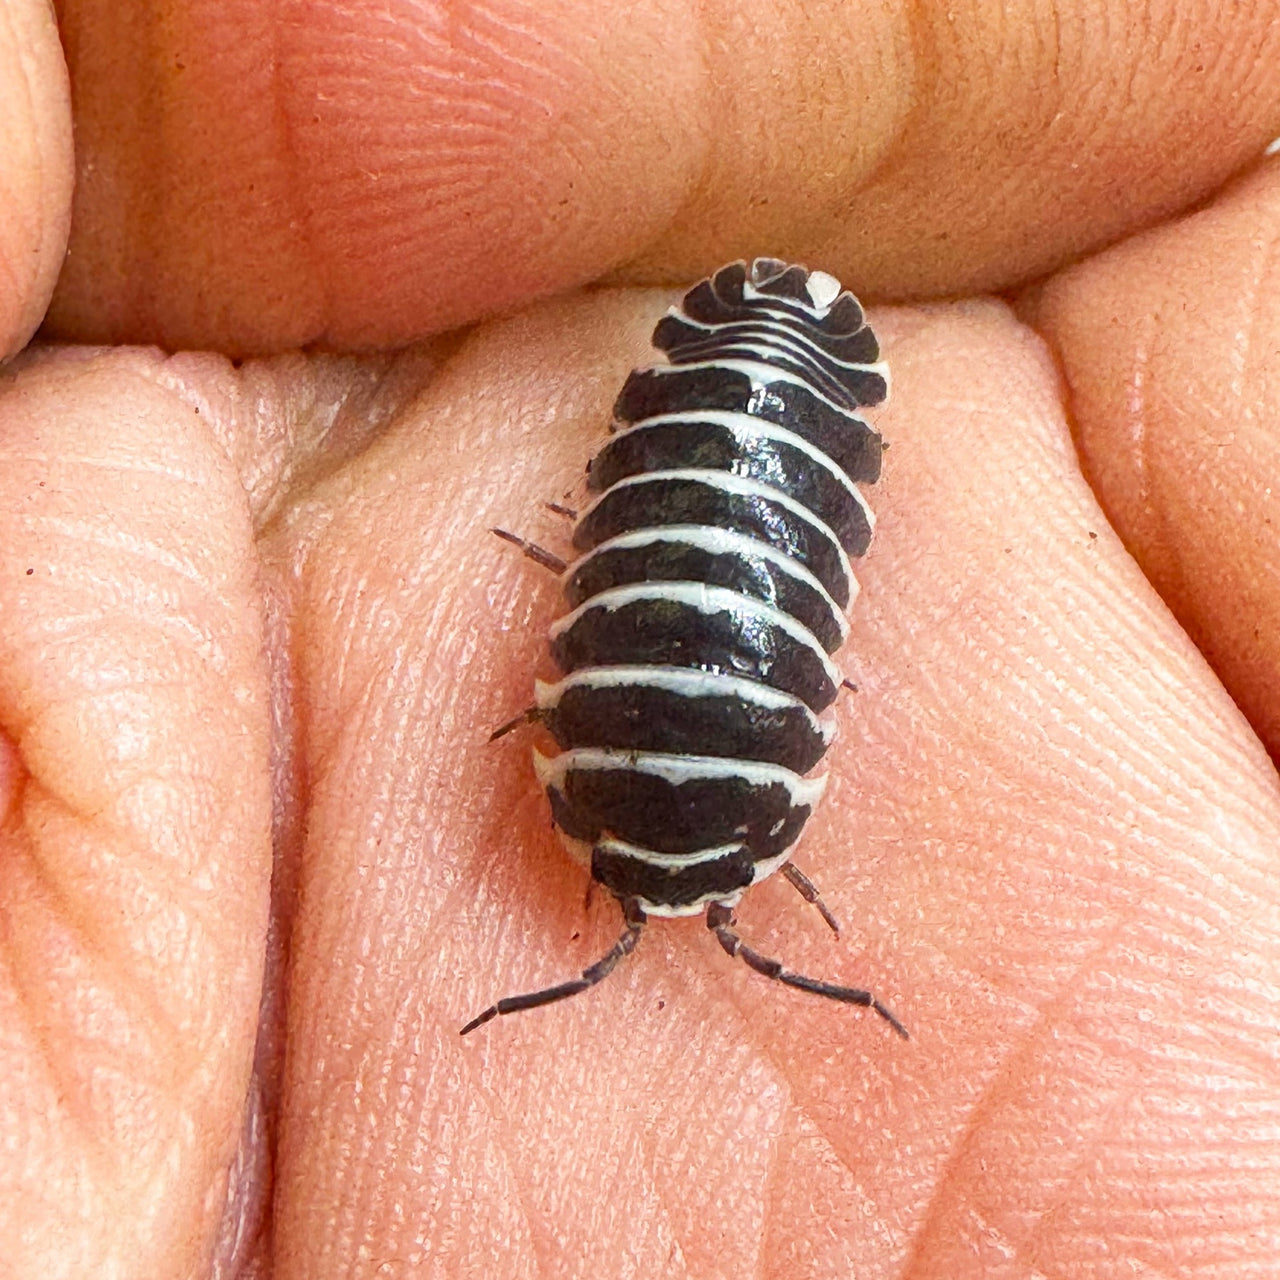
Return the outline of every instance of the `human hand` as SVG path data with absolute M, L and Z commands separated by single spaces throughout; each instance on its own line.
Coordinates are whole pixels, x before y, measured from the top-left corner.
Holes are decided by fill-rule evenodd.
M 1280 219 L 1275 163 L 1219 192 L 1280 128 L 1275 14 L 1059 7 L 1050 15 L 938 7 L 591 10 L 575 5 L 454 10 L 228 5 L 178 12 L 66 3 L 60 15 L 76 99 L 77 214 L 47 332 L 119 350 L 31 349 L 0 390 L 0 1089 L 0 1255 L 10 1276 L 693 1274 L 982 1276 L 1266 1273 L 1280 1233 L 1275 1141 L 1279 795 L 1270 758 L 1280 744 L 1275 532 L 1278 313 L 1266 258 Z M 893 368 L 885 480 L 868 494 L 880 520 L 842 659 L 860 690 L 843 701 L 829 792 L 800 849 L 845 928 L 840 942 L 776 879 L 747 897 L 743 933 L 807 973 L 874 986 L 913 1031 L 904 1046 L 876 1019 L 774 988 L 725 958 L 697 921 L 655 924 L 632 959 L 591 995 L 458 1037 L 459 1025 L 496 996 L 574 975 L 618 928 L 612 902 L 582 907 L 584 877 L 560 852 L 521 743 L 485 735 L 526 703 L 558 602 L 554 582 L 486 532 L 497 523 L 549 543 L 565 535 L 541 504 L 574 487 L 668 293 L 732 256 L 778 253 L 831 271 L 865 297 L 899 303 L 1003 289 L 1017 302 L 888 307 L 871 315 Z M 11 136 L 37 145 L 8 148 L 6 350 L 18 347 L 45 307 L 68 211 L 69 112 L 56 90 L 57 41 L 35 5 L 10 8 Z M 433 334 L 566 292 L 459 338 Z M 305 343 L 375 354 L 275 354 Z M 221 353 L 160 356 L 141 342 Z

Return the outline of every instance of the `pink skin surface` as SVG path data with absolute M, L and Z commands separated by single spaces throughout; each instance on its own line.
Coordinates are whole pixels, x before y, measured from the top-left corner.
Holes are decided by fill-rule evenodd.
M 119 4 L 10 0 L 0 15 L 0 348 L 16 356 L 0 380 L 0 1272 L 9 1277 L 917 1277 L 1268 1277 L 1280 1253 L 1280 679 L 1280 288 L 1280 168 L 1261 153 L 1280 128 L 1280 24 L 1269 5 L 809 4 Z M 739 917 L 747 941 L 813 976 L 874 988 L 913 1032 L 904 1044 L 876 1017 L 777 988 L 726 957 L 698 920 L 655 922 L 621 968 L 590 995 L 457 1034 L 493 998 L 572 977 L 618 934 L 618 910 L 560 850 L 528 758 L 532 729 L 489 745 L 487 733 L 528 705 L 559 601 L 554 579 L 487 532 L 499 524 L 563 553 L 568 527 L 543 502 L 575 503 L 614 395 L 676 285 L 755 252 L 808 261 L 870 299 L 895 386 L 877 422 L 891 443 L 843 666 L 859 691 L 842 696 L 829 788 L 798 858 L 844 924 L 839 941 L 778 876 L 748 896 Z

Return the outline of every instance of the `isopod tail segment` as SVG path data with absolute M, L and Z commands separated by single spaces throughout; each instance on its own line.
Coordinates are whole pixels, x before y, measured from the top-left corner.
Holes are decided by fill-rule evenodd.
M 742 959 L 755 972 L 794 988 L 843 1003 L 871 1008 L 905 1040 L 910 1035 L 896 1016 L 868 990 L 826 983 L 788 969 L 777 960 L 764 956 L 743 942 L 738 933 L 732 908 L 713 902 L 706 909 L 706 923 L 728 956 Z M 610 974 L 619 962 L 633 952 L 648 918 L 637 899 L 618 900 L 625 920 L 625 929 L 607 953 L 581 973 L 579 978 L 547 988 L 504 998 L 491 1005 L 461 1028 L 460 1035 L 466 1035 L 496 1017 L 554 1003 L 589 990 Z M 820 910 L 828 924 L 838 932 L 838 926 L 808 878 L 790 863 L 783 868 L 788 880 Z

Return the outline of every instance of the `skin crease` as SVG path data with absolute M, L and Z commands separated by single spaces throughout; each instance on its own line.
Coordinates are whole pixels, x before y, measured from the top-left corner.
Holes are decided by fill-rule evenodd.
M 874 9 L 836 67 L 829 12 L 764 6 L 756 29 L 713 9 L 582 10 L 569 4 L 524 7 L 60 6 L 78 140 L 75 229 L 48 323 L 50 337 L 208 347 L 210 353 L 30 348 L 0 381 L 0 1252 L 9 1276 L 719 1275 L 972 1277 L 1272 1274 L 1280 1243 L 1278 1038 L 1280 790 L 1270 756 L 1278 708 L 1274 504 L 1280 329 L 1269 272 L 1280 219 L 1276 161 L 1215 194 L 1280 128 L 1274 13 L 1242 6 Z M 780 878 L 752 892 L 740 915 L 747 940 L 815 977 L 873 986 L 913 1031 L 905 1045 L 873 1017 L 776 988 L 723 955 L 698 921 L 655 922 L 626 966 L 589 996 L 456 1035 L 493 997 L 573 976 L 616 936 L 618 912 L 559 851 L 521 739 L 485 735 L 527 703 L 558 601 L 554 580 L 486 532 L 497 523 L 564 550 L 568 531 L 541 503 L 575 500 L 617 388 L 672 294 L 632 286 L 572 292 L 583 281 L 687 280 L 727 258 L 764 250 L 796 256 L 886 298 L 949 295 L 1051 275 L 1016 301 L 880 308 L 871 315 L 893 368 L 885 480 L 869 492 L 880 521 L 840 660 L 859 689 L 842 700 L 828 792 L 799 856 L 845 925 L 838 942 Z M 0 148 L 23 245 L 56 245 L 69 216 L 67 188 Z M 61 72 L 33 2 L 0 32 L 4 61 L 55 87 Z M 19 271 L 8 239 L 10 351 L 48 303 L 51 270 Z M 71 124 L 52 86 L 26 108 L 64 174 Z M 561 297 L 455 336 L 440 330 L 558 292 Z M 290 354 L 306 340 L 377 354 Z M 810 74 L 771 77 L 774 48 Z M 753 190 L 732 186 L 740 147 Z

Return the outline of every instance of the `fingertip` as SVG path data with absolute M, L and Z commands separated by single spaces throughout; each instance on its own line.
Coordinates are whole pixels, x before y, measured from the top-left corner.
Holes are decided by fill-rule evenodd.
M 5 141 L 0 150 L 0 188 L 4 193 L 4 208 L 0 220 L 0 272 L 6 283 L 0 291 L 0 360 L 21 350 L 39 325 L 48 306 L 65 253 L 70 223 L 73 170 L 71 108 L 68 80 L 52 7 L 43 0 L 13 0 L 0 15 L 0 113 Z

